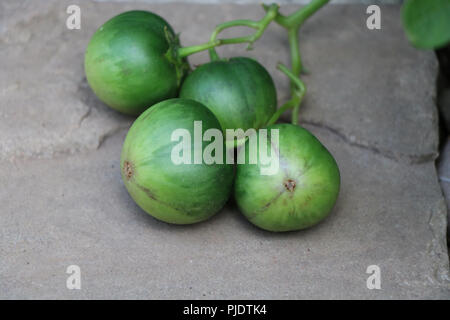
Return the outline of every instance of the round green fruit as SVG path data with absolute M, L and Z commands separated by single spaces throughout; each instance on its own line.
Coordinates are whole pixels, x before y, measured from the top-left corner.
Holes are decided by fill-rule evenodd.
M 195 147 L 194 138 L 194 121 L 201 121 L 203 132 L 214 127 L 220 134 L 220 124 L 213 114 L 204 106 L 196 101 L 184 99 L 169 99 L 155 105 L 140 115 L 132 125 L 126 137 L 123 147 L 120 161 L 122 178 L 129 193 L 136 203 L 145 211 L 157 219 L 170 223 L 179 224 L 190 224 L 205 220 L 213 215 L 221 209 L 229 197 L 232 188 L 233 176 L 233 166 L 219 163 L 207 164 L 203 161 L 199 164 L 189 163 L 176 164 L 173 160 L 173 149 L 181 142 L 173 141 L 173 133 L 177 130 L 182 130 L 189 133 L 191 140 L 189 149 L 192 156 L 201 147 L 202 154 L 209 143 L 203 141 Z
M 270 231 L 287 231 L 298 230 L 310 227 L 318 223 L 326 217 L 333 208 L 338 196 L 340 185 L 340 176 L 339 169 L 335 160 L 328 150 L 323 146 L 317 138 L 304 128 L 290 124 L 276 124 L 268 127 L 267 148 L 269 154 L 271 145 L 279 161 L 279 167 L 275 174 L 269 175 L 262 175 L 259 151 L 257 164 L 251 164 L 247 161 L 237 167 L 234 195 L 240 209 L 250 222 L 263 229 Z M 245 152 L 247 157 L 249 150 L 249 141 L 238 152 Z M 278 129 L 279 138 L 278 147 L 274 138 L 273 129 Z M 258 130 L 258 141 L 262 132 Z
M 192 99 L 202 103 L 212 111 L 219 121 L 224 132 L 228 129 L 241 129 L 246 130 L 250 128 L 258 129 L 264 126 L 276 110 L 277 102 L 277 96 L 274 83 L 270 75 L 263 66 L 253 59 L 244 57 L 237 57 L 232 59 L 214 61 L 200 66 L 187 76 L 180 89 L 180 97 Z
M 178 46 L 177 39 L 171 26 L 161 17 L 153 13 L 144 11 L 128 11 L 114 17 L 101 26 L 92 37 L 85 52 L 85 73 L 89 84 L 98 98 L 114 109 L 126 114 L 138 115 L 154 104 L 177 95 L 180 82 L 185 68 L 189 68 L 185 59 L 182 66 L 177 66 L 169 60 L 167 53 L 169 49 Z

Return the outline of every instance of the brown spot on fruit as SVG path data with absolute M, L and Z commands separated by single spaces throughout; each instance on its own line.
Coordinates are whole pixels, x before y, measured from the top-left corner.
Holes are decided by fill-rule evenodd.
M 127 160 L 123 162 L 123 168 L 124 174 L 127 180 L 130 180 L 134 173 L 133 166 L 131 162 Z
M 288 179 L 283 183 L 285 188 L 290 192 L 293 192 L 295 189 L 296 185 L 295 181 L 291 179 Z

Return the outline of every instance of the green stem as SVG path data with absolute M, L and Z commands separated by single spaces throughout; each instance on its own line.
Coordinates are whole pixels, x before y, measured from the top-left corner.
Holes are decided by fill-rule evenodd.
M 195 53 L 199 52 L 213 48 L 222 44 L 221 40 L 213 40 L 215 41 L 210 41 L 206 43 L 199 45 L 190 46 L 186 47 L 180 47 L 178 50 L 178 56 L 179 58 L 183 58 Z
M 299 76 L 302 68 L 301 58 L 300 54 L 298 37 L 299 35 L 299 31 L 297 28 L 293 28 L 288 30 L 288 38 L 290 49 L 291 60 L 291 64 L 292 72 L 297 76 Z
M 267 126 L 275 123 L 284 112 L 289 109 L 292 109 L 292 124 L 298 124 L 298 120 L 299 108 L 303 99 L 303 98 L 306 93 L 306 87 L 299 77 L 297 76 L 285 66 L 280 63 L 276 67 L 281 71 L 290 79 L 293 86 L 291 90 L 291 94 L 292 96 L 290 100 L 277 110 L 268 122 Z
M 312 15 L 331 0 L 313 0 L 309 3 L 291 14 L 287 16 L 281 15 L 283 14 L 278 13 L 275 19 L 276 23 L 277 23 L 287 29 L 295 28 L 297 29 Z M 269 6 L 263 4 L 263 6 L 266 11 L 269 10 Z
M 302 96 L 299 101 L 295 101 L 292 113 L 292 123 L 296 125 L 298 122 L 299 107 L 303 96 L 306 90 L 303 84 L 299 78 L 302 68 L 298 37 L 299 33 L 299 28 L 292 28 L 288 30 L 288 38 L 290 49 L 292 74 L 283 65 L 279 65 L 280 70 L 284 72 L 291 80 L 291 95 L 293 100 L 296 100 L 297 93 L 296 91 L 303 88 L 302 92 L 303 92 Z M 300 81 L 300 84 L 297 82 Z
M 295 87 L 292 90 L 292 100 L 294 100 L 294 104 L 292 114 L 292 123 L 294 124 L 298 124 L 298 119 L 299 109 L 304 96 L 305 96 L 306 92 L 306 87 L 299 77 L 286 68 L 283 64 L 279 63 L 277 67 L 281 71 L 287 75 Z
M 288 24 L 297 26 L 297 28 L 301 26 L 305 20 L 306 20 L 317 11 L 331 0 L 314 0 L 309 3 L 309 4 L 305 6 L 300 10 L 291 15 L 287 18 L 288 20 Z
M 279 64 L 278 68 L 290 78 L 291 82 L 291 99 L 277 111 L 269 121 L 270 124 L 275 123 L 281 114 L 288 109 L 292 108 L 292 118 L 291 120 L 293 124 L 298 124 L 298 118 L 300 105 L 306 92 L 306 88 L 299 77 L 302 70 L 302 64 L 298 40 L 300 28 L 305 21 L 319 9 L 329 2 L 329 0 L 312 0 L 310 3 L 287 16 L 278 13 L 274 20 L 288 31 L 288 38 L 290 49 L 292 71 L 290 71 L 283 65 Z M 266 12 L 269 10 L 269 6 L 263 5 Z
M 267 123 L 266 126 L 269 126 L 275 123 L 283 113 L 289 109 L 292 109 L 294 105 L 295 101 L 292 100 L 294 99 L 291 99 L 280 107 L 272 116 Z
M 217 46 L 228 44 L 245 43 L 245 42 L 249 43 L 249 48 L 254 41 L 255 41 L 259 38 L 270 23 L 277 15 L 279 6 L 277 4 L 273 4 L 268 7 L 266 15 L 259 21 L 243 20 L 236 20 L 223 23 L 218 25 L 215 29 L 211 37 L 209 42 L 203 44 L 186 47 L 179 47 L 177 53 L 177 57 L 181 59 L 198 52 L 210 49 L 210 55 L 211 52 L 217 56 L 214 49 Z M 258 30 L 253 34 L 248 36 L 226 39 L 216 39 L 220 32 L 226 29 L 235 26 L 245 26 Z
M 219 33 L 228 28 L 239 26 L 243 26 L 251 28 L 256 29 L 256 32 L 250 35 L 241 37 L 225 39 L 220 40 L 221 44 L 228 44 L 247 43 L 249 44 L 247 49 L 250 49 L 252 45 L 256 40 L 260 38 L 270 23 L 274 20 L 278 13 L 279 5 L 277 4 L 272 4 L 268 6 L 263 5 L 266 11 L 266 15 L 262 19 L 258 21 L 246 20 L 236 20 L 227 22 L 217 25 L 211 36 L 210 41 L 211 42 L 215 41 L 219 34 Z M 209 49 L 210 59 L 213 61 L 220 59 L 214 47 Z
M 299 112 L 301 101 L 301 99 L 293 108 L 292 112 L 291 121 L 292 124 L 296 125 L 298 124 Z

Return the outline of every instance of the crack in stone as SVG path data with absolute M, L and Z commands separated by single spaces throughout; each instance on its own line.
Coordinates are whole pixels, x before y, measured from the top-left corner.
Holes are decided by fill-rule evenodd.
M 450 289 L 450 283 L 449 266 L 448 259 L 442 259 L 443 256 L 448 256 L 448 252 L 445 235 L 446 231 L 447 210 L 440 210 L 446 206 L 443 199 L 440 199 L 441 204 L 437 210 L 431 209 L 427 223 L 429 228 L 432 235 L 432 239 L 428 245 L 427 253 L 432 257 L 430 258 L 436 261 L 433 276 L 437 283 L 448 286 Z M 438 236 L 444 233 L 444 236 Z M 433 222 L 437 219 L 437 223 Z M 442 214 L 443 211 L 446 214 Z
M 128 129 L 128 125 L 126 126 L 119 126 L 99 136 L 98 143 L 95 149 L 98 150 L 104 143 L 108 138 L 110 138 L 119 133 L 123 130 Z
M 439 154 L 436 152 L 426 154 L 416 155 L 411 155 L 400 153 L 393 152 L 385 149 L 384 150 L 376 147 L 353 141 L 347 137 L 344 133 L 323 123 L 309 120 L 301 120 L 300 123 L 324 129 L 339 137 L 342 140 L 349 145 L 366 150 L 370 151 L 376 154 L 397 162 L 406 161 L 410 164 L 420 164 L 432 161 L 435 161 Z
M 100 115 L 106 111 L 100 105 L 91 92 L 85 78 L 79 82 L 78 87 L 75 93 L 76 99 L 85 106 L 85 110 L 75 119 L 73 124 L 66 127 L 63 132 L 58 135 L 49 134 L 48 143 L 44 144 L 38 148 L 31 150 L 26 149 L 19 144 L 10 150 L 0 152 L 0 159 L 4 159 L 12 161 L 16 159 L 51 159 L 60 156 L 69 156 L 94 150 L 98 150 L 106 140 L 125 129 L 129 128 L 130 122 L 119 119 L 114 121 L 96 131 L 93 127 L 102 125 L 96 122 L 99 113 Z M 92 117 L 94 121 L 84 128 L 82 128 L 83 124 Z M 90 134 L 87 138 L 82 135 Z M 3 149 L 1 143 L 0 149 Z
M 83 121 L 90 116 L 92 110 L 92 106 L 87 105 L 88 109 L 80 118 L 78 122 L 78 126 L 77 127 L 78 129 L 81 128 Z
M 80 128 L 82 124 L 92 113 L 93 108 L 99 109 L 97 105 L 100 102 L 93 96 L 93 92 L 91 91 L 87 81 L 86 77 L 83 77 L 79 83 L 77 93 L 80 97 L 81 102 L 88 107 L 87 112 L 83 114 L 80 118 L 78 122 L 78 128 Z M 129 127 L 128 123 L 124 124 L 119 124 L 115 127 L 100 135 L 99 135 L 97 144 L 95 149 L 98 150 L 108 138 L 109 138 Z

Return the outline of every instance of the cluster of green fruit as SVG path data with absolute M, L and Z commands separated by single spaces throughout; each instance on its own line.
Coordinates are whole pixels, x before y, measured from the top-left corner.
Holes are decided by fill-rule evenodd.
M 216 59 L 200 66 L 191 72 L 186 56 L 197 51 L 214 48 L 219 42 L 214 40 L 203 46 L 182 48 L 177 37 L 168 23 L 161 17 L 153 13 L 144 11 L 128 11 L 109 20 L 95 32 L 87 48 L 85 58 L 85 70 L 88 82 L 97 96 L 110 107 L 125 114 L 139 115 L 129 130 L 123 146 L 120 163 L 123 181 L 130 195 L 141 208 L 154 217 L 163 221 L 176 224 L 189 224 L 206 220 L 220 210 L 232 194 L 240 210 L 254 224 L 266 230 L 275 231 L 299 230 L 316 224 L 328 215 L 335 203 L 339 192 L 340 176 L 338 167 L 332 155 L 308 130 L 293 124 L 269 124 L 277 110 L 277 96 L 272 78 L 263 66 L 254 59 L 239 57 L 228 59 Z M 260 175 L 260 162 L 234 165 L 225 163 L 176 164 L 170 159 L 175 143 L 170 135 L 177 129 L 182 129 L 194 135 L 194 121 L 201 121 L 203 130 L 215 128 L 224 132 L 228 129 L 277 129 L 279 133 L 279 143 L 276 151 L 279 158 L 279 170 L 274 175 Z M 237 147 L 237 153 L 248 152 L 248 141 Z M 208 145 L 203 141 L 200 145 L 202 152 Z M 266 141 L 270 149 L 271 143 L 270 136 Z M 195 152 L 193 143 L 191 153 Z

